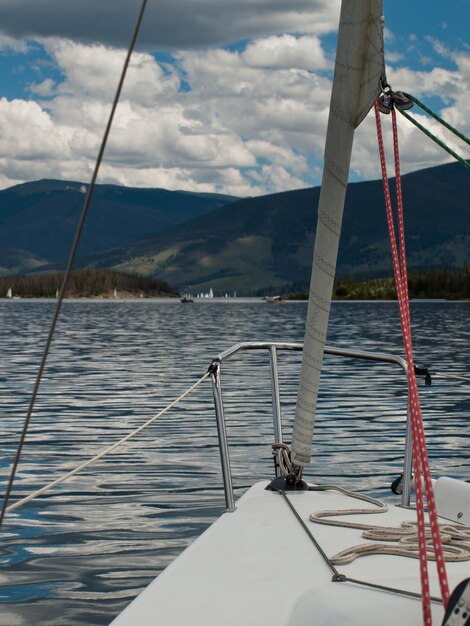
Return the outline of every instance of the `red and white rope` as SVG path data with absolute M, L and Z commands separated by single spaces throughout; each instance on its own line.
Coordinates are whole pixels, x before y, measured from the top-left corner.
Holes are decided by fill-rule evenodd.
M 407 276 L 404 217 L 399 158 L 398 135 L 395 110 L 391 111 L 393 134 L 398 217 L 397 224 L 399 245 L 397 241 L 391 197 L 387 174 L 383 139 L 379 108 L 376 100 L 375 109 L 378 141 L 382 173 L 386 208 L 396 286 L 398 299 L 403 340 L 408 369 L 409 407 L 410 412 L 415 478 L 419 552 L 422 594 L 423 620 L 425 626 L 432 626 L 431 604 L 427 558 L 424 497 L 423 484 L 428 508 L 432 538 L 443 604 L 447 606 L 449 595 L 449 589 L 433 491 L 419 397 L 414 367 L 411 334 L 411 325 Z

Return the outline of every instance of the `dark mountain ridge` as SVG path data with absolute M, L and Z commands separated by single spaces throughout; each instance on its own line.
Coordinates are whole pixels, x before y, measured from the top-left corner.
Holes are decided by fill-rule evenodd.
M 37 264 L 33 261 L 38 257 L 45 263 L 63 263 L 69 252 L 87 188 L 84 183 L 68 181 L 41 180 L 16 186 L 0 191 L 0 266 L 5 274 L 22 264 L 10 264 L 2 259 L 6 248 L 10 248 L 10 257 L 17 249 L 17 256 L 23 258 L 24 271 Z M 93 196 L 78 253 L 78 257 L 91 255 L 112 247 L 123 245 L 158 233 L 222 205 L 233 200 L 231 196 L 160 189 L 132 188 L 113 185 L 97 185 Z
M 319 188 L 310 188 L 239 200 L 150 238 L 84 260 L 84 265 L 108 267 L 155 276 L 181 286 L 191 286 L 196 290 L 211 287 L 223 290 L 253 291 L 271 286 L 275 288 L 291 284 L 306 288 L 309 281 L 319 192 Z M 416 268 L 439 267 L 463 267 L 470 264 L 470 215 L 468 208 L 469 174 L 460 164 L 448 164 L 404 175 L 403 180 L 409 265 Z M 382 180 L 352 183 L 348 187 L 339 256 L 338 275 L 370 276 L 391 273 L 391 265 L 382 186 Z
M 85 244 L 76 266 L 108 268 L 155 277 L 193 292 L 209 289 L 247 293 L 271 289 L 276 291 L 291 285 L 304 290 L 309 284 L 319 188 L 303 189 L 227 202 L 227 196 L 170 192 L 163 190 L 139 190 L 129 199 L 124 188 L 104 185 L 105 209 L 96 212 L 88 227 L 96 230 L 89 238 L 99 240 L 99 252 L 86 254 L 92 247 L 90 240 Z M 410 268 L 464 267 L 470 265 L 470 213 L 468 209 L 469 173 L 459 164 L 448 164 L 408 174 L 402 177 L 406 216 L 408 263 Z M 339 253 L 338 276 L 374 277 L 392 274 L 382 186 L 381 180 L 349 184 Z M 164 232 L 149 231 L 147 214 L 156 215 L 161 209 L 151 204 L 156 197 L 177 201 L 190 199 L 194 203 L 182 209 L 175 205 L 176 225 L 167 220 Z M 37 244 L 28 248 L 25 234 L 17 231 L 8 242 L 15 241 L 28 251 L 34 248 L 35 257 L 29 260 L 28 272 L 63 269 L 63 262 L 54 262 L 45 244 Z M 127 241 L 124 245 L 109 243 L 108 231 L 113 228 L 126 231 Z M 40 181 L 46 188 L 46 198 L 38 199 L 35 210 L 39 215 L 51 194 L 46 185 L 52 181 Z M 162 227 L 164 216 L 152 221 L 156 228 Z M 0 239 L 0 265 L 2 260 L 1 244 L 6 238 L 2 228 Z M 133 208 L 129 201 L 138 197 L 138 208 Z M 58 240 L 60 236 L 56 229 L 49 237 Z M 25 216 L 24 207 L 19 206 L 16 214 Z M 76 188 L 72 191 L 77 197 L 84 192 Z M 3 216 L 1 197 L 0 191 L 0 222 Z M 111 227 L 111 218 L 120 223 Z M 10 227 L 13 222 L 11 213 L 8 217 Z M 26 228 L 29 238 L 35 234 Z M 69 210 L 62 207 L 60 216 Z M 216 205 L 210 209 L 208 201 Z M 49 217 L 44 223 L 52 224 Z

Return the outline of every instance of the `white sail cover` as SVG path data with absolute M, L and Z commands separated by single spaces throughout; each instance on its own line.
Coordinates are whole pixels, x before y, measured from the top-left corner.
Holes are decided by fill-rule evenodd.
M 319 202 L 311 281 L 300 380 L 292 442 L 292 462 L 298 466 L 306 466 L 310 461 L 315 415 L 337 258 L 354 131 L 367 114 L 381 90 L 380 81 L 384 71 L 382 0 L 343 0 L 340 19 L 336 60 L 325 149 L 323 178 Z

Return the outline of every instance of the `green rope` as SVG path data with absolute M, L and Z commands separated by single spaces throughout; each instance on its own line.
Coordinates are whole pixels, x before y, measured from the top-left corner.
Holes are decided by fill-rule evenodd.
M 463 165 L 468 169 L 470 169 L 470 163 L 462 157 L 456 153 L 443 142 L 439 139 L 423 126 L 415 119 L 403 110 L 398 107 L 396 107 L 399 112 L 407 119 L 417 127 L 429 137 L 437 144 L 446 151 L 450 154 Z
M 417 98 L 411 95 L 411 99 L 421 108 L 432 117 L 465 142 L 470 145 L 470 139 L 468 138 L 459 131 L 453 127 L 441 117 L 431 110 L 425 105 Z

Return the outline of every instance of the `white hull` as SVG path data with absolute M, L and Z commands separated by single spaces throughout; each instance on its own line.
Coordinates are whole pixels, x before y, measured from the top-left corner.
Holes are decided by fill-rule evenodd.
M 113 626 L 260 626 L 415 626 L 422 623 L 421 600 L 374 589 L 349 582 L 332 582 L 332 572 L 282 496 L 275 492 L 265 490 L 267 482 L 255 484 L 238 502 L 236 511 L 222 515 L 210 528 L 187 549 L 112 622 Z M 329 557 L 346 548 L 367 542 L 356 529 L 317 525 L 308 520 L 311 513 L 319 510 L 358 508 L 357 500 L 333 491 L 317 492 L 290 492 L 289 498 L 321 546 Z M 389 555 L 374 555 L 361 558 L 347 565 L 337 566 L 338 571 L 350 577 L 420 594 L 418 559 Z M 382 526 L 399 526 L 402 522 L 415 520 L 415 511 L 391 505 L 385 514 L 346 516 L 340 519 Z M 470 574 L 470 563 L 448 563 L 449 582 L 451 589 Z M 430 563 L 431 594 L 440 597 L 434 562 Z M 433 603 L 433 623 L 441 624 L 443 613 L 441 604 Z

